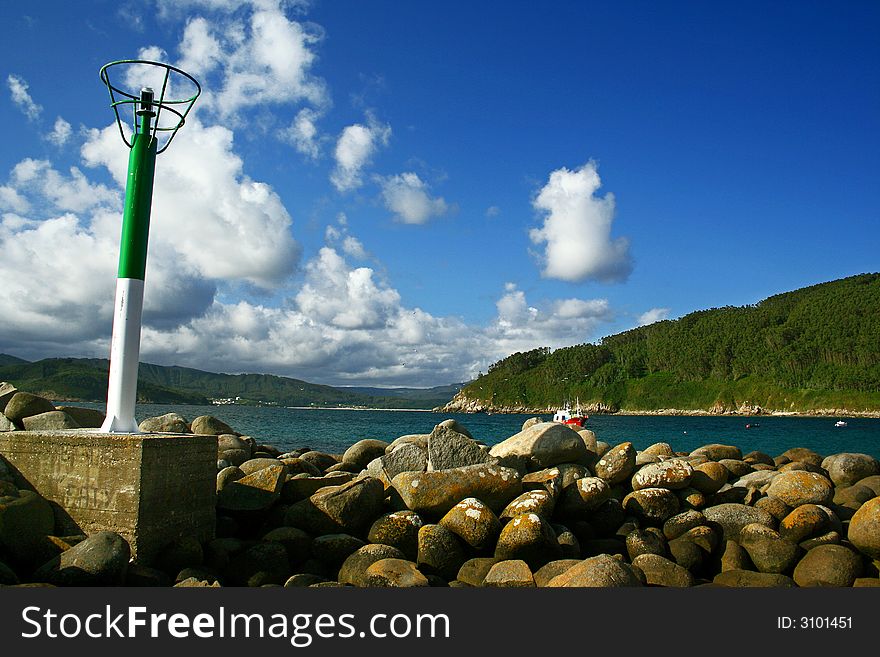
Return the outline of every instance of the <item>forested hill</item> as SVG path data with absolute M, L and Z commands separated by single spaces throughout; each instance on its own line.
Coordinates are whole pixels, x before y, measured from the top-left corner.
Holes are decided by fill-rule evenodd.
M 477 410 L 550 409 L 577 398 L 595 411 L 676 409 L 728 412 L 740 409 L 746 412 L 758 406 L 766 410 L 802 412 L 841 408 L 854 412 L 880 412 L 880 273 L 859 275 L 774 296 L 752 306 L 719 308 L 695 312 L 676 320 L 667 320 L 604 338 L 597 344 L 583 344 L 551 351 L 545 348 L 514 354 L 492 365 L 486 373 L 464 388 L 445 410 Z

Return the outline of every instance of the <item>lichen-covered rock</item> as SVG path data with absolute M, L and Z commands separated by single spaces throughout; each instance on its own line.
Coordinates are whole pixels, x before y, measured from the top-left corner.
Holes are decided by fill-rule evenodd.
M 548 582 L 547 587 L 635 587 L 643 585 L 643 581 L 634 567 L 613 557 L 604 554 L 586 559 L 568 569 Z
M 48 400 L 33 394 L 25 392 L 17 391 L 11 397 L 7 403 L 3 412 L 6 417 L 15 424 L 20 426 L 24 418 L 56 410 L 54 405 Z
M 649 528 L 645 529 L 635 529 L 626 534 L 626 548 L 630 561 L 643 554 L 653 554 L 664 556 L 667 554 L 667 543 L 663 535 L 655 530 L 657 528 Z
M 125 539 L 117 533 L 108 531 L 101 531 L 93 534 L 81 542 L 62 553 L 39 568 L 34 575 L 34 580 L 61 586 L 118 586 L 124 583 L 131 554 L 129 545 Z
M 474 465 L 458 468 L 424 473 L 404 472 L 394 477 L 391 483 L 409 509 L 417 512 L 440 517 L 465 498 L 474 497 L 480 500 L 495 512 L 500 512 L 504 506 L 523 491 L 519 473 L 513 469 L 494 465 Z
M 653 444 L 641 451 L 641 454 L 656 456 L 660 456 L 666 458 L 670 458 L 676 455 L 670 444 L 663 442 L 659 442 Z
M 322 476 L 308 476 L 304 472 L 289 478 L 284 482 L 281 492 L 281 498 L 286 503 L 294 503 L 308 498 L 327 487 L 344 485 L 354 479 L 354 475 L 346 472 L 335 472 Z
M 234 481 L 229 481 L 218 494 L 217 507 L 222 510 L 235 513 L 265 511 L 279 499 L 286 469 L 280 463 L 260 470 Z
M 694 577 L 687 569 L 662 556 L 655 554 L 646 553 L 638 556 L 632 561 L 632 565 L 640 569 L 645 574 L 647 585 L 669 587 L 689 587 L 694 585 Z
M 448 529 L 473 548 L 480 549 L 491 547 L 501 530 L 501 523 L 493 511 L 479 500 L 472 497 L 463 500 L 457 504 L 442 517 L 438 523 Z
M 840 453 L 828 457 L 822 461 L 822 466 L 828 473 L 830 479 L 836 486 L 843 487 L 852 485 L 866 477 L 880 474 L 880 461 L 871 455 L 859 453 Z
M 880 497 L 876 497 L 863 504 L 850 520 L 847 536 L 848 540 L 860 551 L 875 560 L 880 559 Z
M 490 449 L 490 455 L 503 461 L 510 458 L 522 457 L 527 462 L 529 471 L 536 471 L 562 463 L 575 463 L 584 461 L 588 456 L 586 446 L 577 432 L 567 426 L 552 422 L 544 422 L 533 426 L 497 444 Z
M 338 583 L 343 584 L 349 584 L 360 587 L 364 587 L 368 585 L 367 569 L 373 564 L 383 559 L 390 558 L 405 560 L 405 556 L 397 548 L 380 544 L 368 544 L 357 550 L 346 558 L 338 574 Z
M 742 456 L 741 450 L 736 446 L 720 444 L 708 444 L 691 451 L 691 456 L 703 455 L 712 461 L 720 461 L 724 459 L 731 459 L 740 460 Z
M 350 465 L 356 473 L 365 468 L 370 461 L 383 456 L 388 445 L 388 443 L 384 441 L 373 439 L 363 439 L 350 446 L 343 454 L 342 463 Z
M 352 554 L 366 545 L 364 541 L 348 534 L 327 534 L 313 538 L 311 546 L 311 556 L 319 562 L 337 570 L 342 563 Z
M 564 489 L 560 503 L 560 512 L 565 518 L 586 519 L 599 507 L 611 497 L 611 488 L 605 480 L 598 477 L 582 477 Z
M 808 551 L 798 563 L 794 570 L 793 579 L 801 587 L 850 587 L 863 572 L 862 558 L 850 548 L 839 545 L 820 545 Z
M 634 491 L 646 488 L 663 488 L 673 490 L 687 488 L 695 471 L 688 462 L 680 459 L 670 459 L 662 462 L 648 464 L 636 471 L 631 480 L 631 484 Z
M 567 571 L 570 568 L 581 563 L 582 560 L 578 558 L 562 559 L 549 562 L 539 569 L 534 572 L 534 580 L 537 587 L 546 587 L 551 580 Z
M 596 476 L 601 478 L 611 485 L 617 484 L 625 481 L 631 477 L 635 469 L 636 457 L 636 451 L 631 442 L 624 442 L 611 448 L 600 458 L 595 467 Z
M 526 562 L 533 569 L 538 569 L 548 562 L 562 557 L 562 551 L 556 539 L 555 533 L 549 521 L 534 513 L 526 513 L 515 517 L 507 523 L 501 531 L 495 549 L 495 557 L 502 560 L 511 559 L 520 559 Z
M 536 586 L 533 574 L 526 562 L 522 560 L 504 560 L 498 562 L 492 566 L 484 579 L 483 584 L 484 587 L 502 588 L 530 588 Z
M 797 586 L 794 580 L 790 577 L 780 574 L 757 572 L 746 570 L 727 570 L 716 575 L 713 580 L 714 584 L 727 587 L 750 588 L 758 587 L 763 588 L 789 588 Z
M 744 548 L 735 541 L 727 540 L 724 551 L 721 557 L 721 572 L 733 570 L 755 570 L 750 558 Z
M 392 546 L 398 548 L 409 560 L 416 561 L 418 554 L 418 531 L 425 524 L 423 520 L 416 512 L 405 510 L 384 514 L 375 520 L 368 531 L 367 540 L 371 543 L 378 543 Z
M 73 429 L 80 428 L 80 425 L 69 415 L 62 411 L 56 410 L 33 415 L 23 418 L 21 422 L 25 430 L 30 431 L 49 431 Z
M 419 529 L 418 540 L 418 568 L 427 575 L 437 575 L 448 581 L 454 579 L 467 558 L 466 553 L 459 538 L 447 528 L 441 525 L 425 525 Z
M 429 581 L 418 569 L 414 562 L 395 558 L 385 558 L 370 564 L 366 569 L 364 574 L 365 586 L 370 587 L 412 588 L 419 587 L 429 587 Z
M 231 434 L 240 435 L 234 429 L 224 422 L 213 416 L 207 415 L 195 417 L 191 424 L 191 430 L 193 434 L 202 435 L 212 435 Z
M 706 522 L 705 516 L 699 511 L 692 509 L 688 509 L 671 517 L 663 523 L 663 533 L 667 539 L 671 540 L 676 538 L 693 528 L 702 525 Z
M 494 557 L 475 557 L 464 562 L 457 573 L 456 580 L 474 587 L 482 586 L 483 581 L 493 565 L 500 560 Z
M 500 517 L 503 519 L 509 519 L 514 517 L 523 513 L 535 513 L 548 519 L 552 517 L 555 505 L 555 499 L 550 493 L 545 490 L 538 490 L 536 491 L 528 491 L 523 493 L 508 504 L 502 512 Z
M 262 457 L 260 458 L 252 458 L 242 463 L 239 467 L 246 475 L 250 475 L 263 469 L 271 467 L 280 466 L 282 467 L 282 476 L 286 477 L 288 472 L 286 466 L 276 459 Z
M 798 545 L 780 536 L 778 532 L 760 524 L 754 523 L 744 526 L 741 531 L 739 542 L 749 555 L 751 560 L 760 572 L 780 574 L 786 573 L 794 566 L 801 554 L 801 550 Z
M 190 433 L 190 427 L 188 422 L 182 415 L 172 412 L 165 415 L 148 418 L 142 421 L 139 425 L 139 431 L 146 433 Z
M 679 511 L 679 501 L 674 492 L 666 488 L 642 488 L 626 495 L 622 502 L 624 511 L 634 515 L 649 523 L 663 523 Z
M 779 526 L 780 535 L 794 543 L 798 543 L 810 537 L 826 531 L 830 524 L 828 514 L 818 506 L 813 504 L 805 504 L 799 506 L 781 520 Z
M 428 440 L 428 470 L 442 470 L 486 463 L 494 461 L 486 449 L 482 448 L 474 439 L 440 423 L 430 434 Z
M 325 487 L 308 498 L 292 505 L 287 511 L 285 517 L 285 524 L 303 529 L 313 535 L 344 533 L 358 535 L 365 531 L 381 512 L 384 498 L 384 487 L 379 480 L 371 477 L 364 477 L 339 486 Z
M 310 450 L 300 455 L 299 458 L 304 461 L 309 462 L 323 472 L 326 472 L 328 468 L 332 467 L 338 463 L 337 459 L 333 456 L 316 450 Z
M 771 496 L 767 496 L 759 499 L 754 504 L 755 508 L 761 509 L 765 511 L 778 521 L 782 521 L 794 509 L 779 498 Z
M 796 507 L 802 504 L 816 504 L 827 505 L 832 501 L 834 490 L 832 482 L 821 474 L 803 471 L 789 471 L 781 474 L 772 480 L 767 490 L 767 495 L 777 497 L 790 506 Z
M 711 495 L 715 493 L 719 490 L 727 483 L 729 475 L 729 470 L 720 463 L 714 461 L 710 461 L 695 466 L 693 470 L 693 475 L 690 481 L 690 486 L 707 495 Z

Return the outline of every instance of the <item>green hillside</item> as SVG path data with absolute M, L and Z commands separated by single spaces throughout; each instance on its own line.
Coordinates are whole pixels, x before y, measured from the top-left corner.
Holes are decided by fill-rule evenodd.
M 166 367 L 141 362 L 139 367 L 138 401 L 174 404 L 207 404 L 212 399 L 232 399 L 244 404 L 273 404 L 285 406 L 355 406 L 377 408 L 430 408 L 446 403 L 457 388 L 450 386 L 428 389 L 337 388 L 279 376 L 260 374 L 217 374 L 184 367 Z M 109 364 L 107 360 L 62 358 L 47 359 L 32 363 L 13 357 L 0 354 L 0 381 L 10 381 L 20 389 L 58 400 L 106 401 Z
M 646 411 L 660 409 L 731 411 L 745 404 L 771 410 L 799 412 L 836 408 L 859 412 L 880 412 L 880 273 L 855 276 L 770 297 L 751 307 L 725 307 L 691 313 L 677 320 L 667 320 L 604 338 L 597 344 L 583 344 L 553 351 L 543 348 L 512 355 L 492 365 L 486 373 L 464 388 L 456 403 L 476 400 L 488 408 L 520 407 L 552 409 L 568 398 L 614 410 Z

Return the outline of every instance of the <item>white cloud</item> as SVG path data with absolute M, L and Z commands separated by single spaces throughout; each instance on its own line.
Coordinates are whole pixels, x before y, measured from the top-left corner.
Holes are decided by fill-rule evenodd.
M 29 86 L 25 80 L 15 75 L 10 74 L 7 78 L 7 84 L 10 90 L 12 100 L 30 121 L 36 120 L 42 112 L 42 107 L 34 102 L 28 91 Z
M 151 245 L 156 240 L 185 260 L 201 276 L 208 279 L 241 280 L 263 287 L 278 287 L 296 269 L 300 249 L 290 233 L 292 220 L 278 196 L 269 185 L 253 180 L 244 174 L 242 159 L 233 151 L 233 133 L 225 127 L 203 125 L 197 118 L 186 122 L 185 131 L 164 154 L 157 159 L 151 220 Z M 82 150 L 83 159 L 89 166 L 106 166 L 120 187 L 124 187 L 127 170 L 127 149 L 122 145 L 115 125 L 101 130 L 92 130 Z
M 499 216 L 501 212 L 500 207 L 493 205 L 486 209 L 485 214 L 486 218 L 493 218 Z
M 356 189 L 362 185 L 362 170 L 369 162 L 374 154 L 380 147 L 388 144 L 391 134 L 391 129 L 389 125 L 378 122 L 373 116 L 368 114 L 367 119 L 367 124 L 355 124 L 345 127 L 338 138 L 334 154 L 336 165 L 330 176 L 331 181 L 338 191 L 342 192 Z
M 610 192 L 603 197 L 594 196 L 601 184 L 595 163 L 590 162 L 574 172 L 564 167 L 552 172 L 547 183 L 533 201 L 535 209 L 545 214 L 543 225 L 530 231 L 530 238 L 535 245 L 547 242 L 542 259 L 543 268 L 542 276 L 575 282 L 591 279 L 606 282 L 624 281 L 632 271 L 632 260 L 629 250 L 629 240 L 623 237 L 612 239 L 610 234 L 615 212 L 615 198 Z
M 65 120 L 61 117 L 57 117 L 52 131 L 45 136 L 46 139 L 53 144 L 60 147 L 66 144 L 72 133 L 72 129 L 70 123 Z
M 312 159 L 317 159 L 320 154 L 320 136 L 316 122 L 321 116 L 319 112 L 311 108 L 302 108 L 289 126 L 280 132 L 281 138 L 294 146 L 298 152 Z
M 110 189 L 102 184 L 94 184 L 88 181 L 82 171 L 76 167 L 71 167 L 69 177 L 55 170 L 47 160 L 35 160 L 28 158 L 18 163 L 12 170 L 11 183 L 18 192 L 30 190 L 41 195 L 44 200 L 48 200 L 54 208 L 60 211 L 82 212 L 99 205 L 112 205 L 118 203 L 121 197 L 118 191 Z
M 415 173 L 408 172 L 392 176 L 382 179 L 382 193 L 386 208 L 393 212 L 397 221 L 410 224 L 425 224 L 431 217 L 444 215 L 448 208 L 444 198 L 433 198 L 429 195 L 427 186 Z
M 654 323 L 668 318 L 670 310 L 669 308 L 659 308 L 653 308 L 640 315 L 637 319 L 638 326 L 642 326 Z

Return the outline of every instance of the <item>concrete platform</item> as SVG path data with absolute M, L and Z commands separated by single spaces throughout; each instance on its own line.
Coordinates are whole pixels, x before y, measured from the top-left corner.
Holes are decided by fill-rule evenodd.
M 61 534 L 77 528 L 86 534 L 101 530 L 116 531 L 129 541 L 134 560 L 148 564 L 165 545 L 185 535 L 202 540 L 213 538 L 216 520 L 216 480 L 217 436 L 182 434 L 110 434 L 92 430 L 60 430 L 56 431 L 13 431 L 0 433 L 0 457 L 13 467 L 22 480 L 20 487 L 31 488 L 59 506 L 60 518 L 56 513 L 56 532 Z M 72 522 L 77 527 L 63 527 L 65 520 Z

